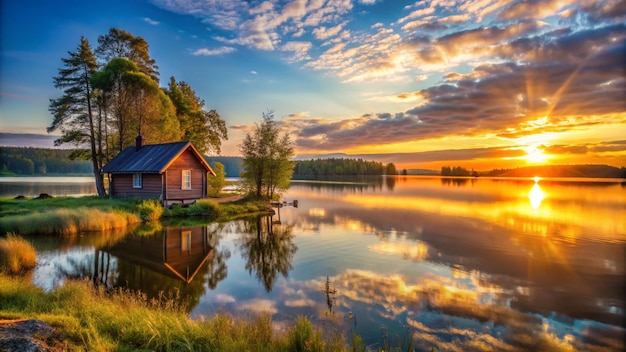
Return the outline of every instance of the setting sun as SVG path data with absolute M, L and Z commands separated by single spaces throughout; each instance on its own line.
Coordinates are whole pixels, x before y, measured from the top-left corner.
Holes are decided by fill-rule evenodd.
M 549 157 L 548 155 L 544 153 L 542 146 L 538 145 L 534 145 L 536 146 L 530 146 L 523 149 L 525 150 L 527 154 L 524 158 L 528 163 L 534 163 L 534 164 L 547 162 L 546 161 L 550 158 Z

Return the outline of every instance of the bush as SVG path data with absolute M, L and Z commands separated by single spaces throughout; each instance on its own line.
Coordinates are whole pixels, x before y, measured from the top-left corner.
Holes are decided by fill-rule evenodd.
M 18 274 L 22 272 L 33 268 L 36 264 L 36 250 L 31 244 L 23 238 L 12 233 L 9 233 L 6 238 L 0 240 L 0 270 L 5 271 L 11 274 Z
M 219 217 L 220 213 L 220 209 L 219 205 L 215 202 L 207 200 L 200 200 L 195 203 L 189 206 L 188 213 L 189 216 L 200 216 L 212 219 Z
M 165 217 L 179 217 L 186 216 L 186 209 L 181 206 L 180 204 L 173 204 L 169 209 L 165 209 L 163 215 Z
M 147 221 L 151 221 L 158 220 L 162 215 L 164 210 L 161 204 L 158 200 L 154 199 L 147 199 L 140 202 L 137 207 L 139 215 L 142 221 L 146 222 Z

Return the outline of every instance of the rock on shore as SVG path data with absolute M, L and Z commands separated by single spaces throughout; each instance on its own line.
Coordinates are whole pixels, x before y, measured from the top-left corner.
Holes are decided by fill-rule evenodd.
M 61 335 L 53 328 L 43 321 L 30 319 L 32 320 L 0 320 L 0 352 L 58 352 L 67 351 L 66 345 L 63 342 Z

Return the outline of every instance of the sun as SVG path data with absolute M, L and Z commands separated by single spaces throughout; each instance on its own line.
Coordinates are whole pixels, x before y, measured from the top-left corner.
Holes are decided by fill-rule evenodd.
M 537 164 L 546 162 L 549 158 L 550 157 L 546 154 L 545 154 L 541 145 L 532 145 L 525 148 L 523 149 L 525 150 L 527 154 L 524 158 L 528 163 Z

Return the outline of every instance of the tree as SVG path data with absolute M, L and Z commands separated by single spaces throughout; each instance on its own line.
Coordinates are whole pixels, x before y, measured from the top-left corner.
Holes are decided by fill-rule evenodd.
M 212 168 L 216 175 L 213 177 L 209 177 L 208 181 L 209 185 L 208 195 L 211 197 L 217 197 L 220 195 L 223 188 L 226 182 L 225 177 L 224 165 L 219 162 L 215 162 Z
M 279 129 L 273 118 L 273 111 L 264 112 L 261 124 L 256 124 L 252 134 L 247 133 L 239 147 L 243 158 L 243 169 L 241 176 L 243 184 L 258 197 L 272 199 L 277 193 L 288 188 L 289 183 L 295 164 L 290 160 L 293 155 L 293 146 L 288 134 L 279 137 Z
M 180 124 L 182 139 L 192 142 L 201 154 L 212 152 L 219 154 L 221 150 L 221 139 L 227 140 L 228 138 L 226 125 L 216 110 L 204 111 L 205 102 L 197 96 L 195 91 L 185 82 L 176 82 L 175 78 L 171 77 L 170 82 L 166 91 L 176 110 L 176 115 Z
M 104 98 L 103 102 L 109 102 L 103 107 L 104 111 L 110 111 L 111 119 L 115 128 L 118 147 L 117 153 L 126 147 L 133 144 L 137 134 L 143 134 L 145 138 L 153 143 L 162 143 L 180 140 L 181 135 L 180 126 L 175 113 L 175 109 L 170 99 L 154 80 L 144 73 L 140 71 L 138 66 L 129 59 L 120 57 L 112 59 L 101 71 L 94 74 L 93 80 L 94 86 L 101 90 L 101 94 Z
M 151 77 L 155 82 L 159 82 L 158 75 L 159 77 L 158 67 L 154 59 L 151 58 L 149 52 L 149 46 L 145 39 L 139 36 L 135 36 L 128 32 L 117 28 L 110 28 L 108 35 L 102 35 L 98 37 L 98 47 L 95 53 L 107 63 L 114 59 L 120 57 L 126 58 L 135 63 L 140 71 Z
M 59 70 L 59 75 L 53 78 L 55 88 L 63 89 L 63 94 L 60 98 L 50 100 L 49 110 L 54 116 L 53 122 L 47 129 L 48 133 L 58 130 L 62 131 L 62 136 L 54 142 L 56 146 L 65 143 L 73 143 L 78 146 L 87 144 L 89 147 L 96 187 L 98 195 L 105 195 L 106 193 L 98 159 L 95 124 L 92 109 L 92 96 L 93 90 L 91 82 L 91 77 L 97 70 L 96 58 L 87 39 L 82 36 L 76 52 L 68 52 L 69 58 L 62 58 L 64 67 Z

